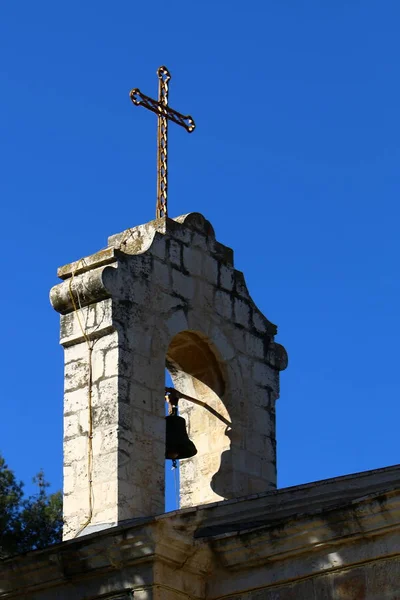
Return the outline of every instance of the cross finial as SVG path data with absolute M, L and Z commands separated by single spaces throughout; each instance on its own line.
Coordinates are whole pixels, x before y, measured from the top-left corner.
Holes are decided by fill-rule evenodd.
M 158 101 L 144 94 L 137 88 L 131 90 L 130 97 L 133 103 L 138 106 L 141 105 L 158 115 L 158 133 L 157 137 L 158 143 L 157 172 L 157 195 L 156 218 L 167 217 L 168 215 L 167 199 L 168 183 L 168 119 L 183 127 L 190 133 L 195 129 L 195 123 L 191 116 L 186 116 L 172 109 L 168 105 L 168 92 L 169 88 L 168 84 L 171 76 L 166 66 L 162 66 L 156 71 L 159 79 L 158 96 Z

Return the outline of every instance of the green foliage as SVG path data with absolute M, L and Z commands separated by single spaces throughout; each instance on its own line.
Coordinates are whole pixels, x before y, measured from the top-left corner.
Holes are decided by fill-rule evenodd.
M 38 485 L 38 493 L 24 499 L 22 482 L 17 481 L 13 472 L 8 467 L 3 458 L 0 454 L 0 558 L 44 547 L 61 541 L 62 521 L 62 496 L 60 492 L 48 495 L 47 490 L 49 485 L 45 479 L 43 471 L 39 472 L 33 480 Z
M 6 554 L 15 554 L 18 550 L 17 531 L 19 528 L 19 517 L 22 499 L 23 495 L 21 482 L 17 482 L 13 472 L 9 470 L 2 456 L 0 454 L 0 556 Z

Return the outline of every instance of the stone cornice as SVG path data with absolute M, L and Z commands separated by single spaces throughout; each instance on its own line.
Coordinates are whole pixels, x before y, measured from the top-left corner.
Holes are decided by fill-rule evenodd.
M 113 247 L 106 248 L 92 255 L 58 268 L 57 275 L 61 280 L 69 279 L 73 274 L 78 275 L 92 269 L 112 263 L 116 261 L 118 256 L 118 250 Z
M 312 514 L 300 514 L 289 519 L 276 520 L 251 528 L 206 538 L 217 563 L 221 565 L 222 574 L 209 580 L 207 598 L 225 598 L 236 592 L 242 580 L 246 580 L 246 590 L 257 590 L 270 586 L 281 585 L 330 572 L 354 568 L 363 564 L 400 555 L 400 489 L 385 493 L 381 492 L 327 509 L 316 511 Z
M 50 292 L 50 300 L 53 307 L 56 311 L 62 314 L 66 314 L 74 310 L 74 305 L 72 301 L 71 294 L 74 300 L 75 306 L 81 308 L 111 297 L 113 292 L 113 283 L 116 278 L 117 272 L 114 266 L 101 266 L 94 269 L 95 263 L 92 263 L 91 270 L 81 271 L 75 276 L 73 286 L 70 285 L 71 278 L 53 287 Z M 113 259 L 116 260 L 115 253 Z
M 327 510 L 342 504 L 346 505 L 355 500 L 375 494 L 400 489 L 400 465 L 393 466 L 314 482 L 253 495 L 198 507 L 199 513 L 203 515 L 201 525 L 196 532 L 196 537 L 208 536 L 217 531 L 223 532 L 236 531 L 236 522 L 243 529 L 247 523 L 263 520 L 273 521 L 292 518 L 297 515 Z
M 272 519 L 263 523 L 245 524 L 243 528 L 238 527 L 236 531 L 207 537 L 208 541 L 226 568 L 233 569 L 251 568 L 267 561 L 281 559 L 288 556 L 295 556 L 319 548 L 338 545 L 342 546 L 350 541 L 400 529 L 400 490 L 375 494 L 327 509 L 297 515 L 289 519 Z
M 169 566 L 174 571 L 184 568 L 186 572 L 199 579 L 209 571 L 211 562 L 207 548 L 196 548 L 193 542 L 193 530 L 181 531 L 175 520 L 151 518 L 142 520 L 137 524 L 122 525 L 58 544 L 43 550 L 39 550 L 0 561 L 0 598 L 19 598 L 22 589 L 27 596 L 39 591 L 66 585 L 70 581 L 75 583 L 95 578 L 99 580 L 123 569 L 132 568 L 138 573 L 149 569 L 153 571 L 156 564 L 163 563 Z
M 208 581 L 209 598 L 216 598 L 238 589 L 235 580 L 243 572 L 256 590 L 261 577 L 264 586 L 288 581 L 290 572 L 300 578 L 396 554 L 400 552 L 398 540 L 400 525 L 400 486 L 388 480 L 397 472 L 397 467 L 361 475 L 362 482 L 357 484 L 355 476 L 313 484 L 318 497 L 318 487 L 337 485 L 337 495 L 341 489 L 344 493 L 344 483 L 352 484 L 354 494 L 362 488 L 377 486 L 382 488 L 375 492 L 341 500 L 334 497 L 331 503 L 321 499 L 320 504 L 311 502 L 307 510 L 303 501 L 303 512 L 296 511 L 296 502 L 292 503 L 290 515 L 264 509 L 264 516 L 257 505 L 260 496 L 178 511 L 156 517 L 124 523 L 114 528 L 95 533 L 51 547 L 0 562 L 0 598 L 18 598 L 22 589 L 27 598 L 41 590 L 68 586 L 70 582 L 106 580 L 123 569 L 133 569 L 134 573 L 153 573 L 147 583 L 156 582 L 157 574 L 156 565 L 161 563 L 183 577 L 185 573 L 196 580 L 199 590 L 203 581 Z M 218 520 L 217 533 L 211 535 L 211 523 Z M 296 493 L 304 497 L 304 491 L 308 486 L 300 486 Z M 296 487 L 288 490 L 280 490 L 282 496 L 289 491 L 295 495 Z M 222 514 L 225 513 L 225 533 L 222 524 Z M 204 527 L 207 523 L 208 535 Z M 229 511 L 235 507 L 237 512 Z

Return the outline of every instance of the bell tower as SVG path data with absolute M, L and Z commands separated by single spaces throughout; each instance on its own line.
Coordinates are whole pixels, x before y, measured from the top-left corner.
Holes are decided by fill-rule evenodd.
M 279 372 L 287 366 L 287 356 L 283 347 L 275 342 L 276 327 L 261 314 L 250 297 L 242 273 L 234 269 L 232 250 L 217 241 L 211 224 L 197 212 L 174 219 L 165 217 L 109 237 L 108 248 L 57 270 L 62 282 L 51 290 L 51 304 L 61 315 L 61 342 L 65 351 L 64 440 L 64 539 L 114 525 L 125 520 L 164 512 L 165 419 L 164 411 L 165 367 L 169 369 L 176 390 L 181 393 L 180 413 L 186 420 L 189 435 L 197 449 L 197 455 L 182 461 L 180 475 L 181 508 L 262 492 L 276 487 L 275 403 L 279 395 Z

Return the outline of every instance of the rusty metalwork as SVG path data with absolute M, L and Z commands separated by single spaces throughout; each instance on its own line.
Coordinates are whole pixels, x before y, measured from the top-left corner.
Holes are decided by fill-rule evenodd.
M 165 389 L 165 401 L 169 403 L 168 409 L 170 414 L 172 414 L 172 408 L 177 406 L 180 398 L 187 400 L 204 408 L 220 420 L 231 429 L 232 423 L 225 418 L 221 415 L 212 407 L 204 402 L 193 397 L 183 393 L 179 391 L 174 388 L 166 386 Z
M 157 195 L 156 218 L 167 217 L 168 215 L 167 197 L 168 187 L 168 122 L 169 120 L 183 127 L 190 133 L 195 129 L 195 122 L 191 116 L 181 114 L 168 106 L 168 99 L 169 83 L 171 76 L 166 66 L 162 66 L 156 71 L 159 79 L 158 94 L 158 101 L 144 94 L 137 88 L 131 90 L 130 97 L 134 105 L 138 106 L 142 106 L 155 113 L 158 117 L 158 126 L 157 141 L 158 145 L 157 166 Z

